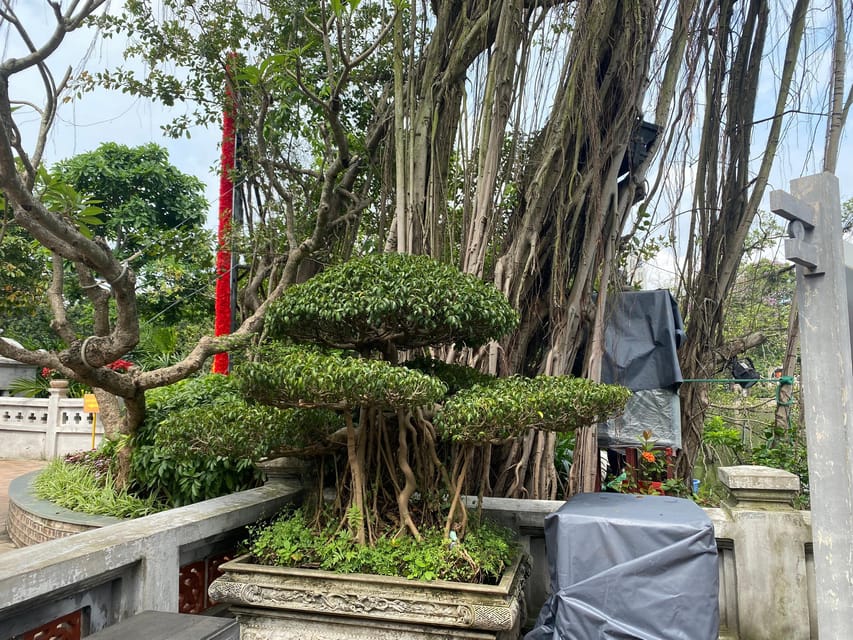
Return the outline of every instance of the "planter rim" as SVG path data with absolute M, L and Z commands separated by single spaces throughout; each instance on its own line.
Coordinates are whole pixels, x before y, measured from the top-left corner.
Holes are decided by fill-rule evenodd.
M 275 576 L 288 576 L 306 579 L 335 580 L 340 582 L 390 584 L 406 587 L 416 586 L 419 588 L 440 591 L 461 591 L 498 596 L 511 594 L 520 566 L 526 559 L 526 553 L 520 549 L 514 561 L 506 567 L 498 585 L 492 585 L 440 580 L 421 580 L 375 574 L 357 573 L 341 573 L 319 569 L 295 568 L 259 564 L 249 561 L 250 554 L 246 553 L 220 565 L 219 569 L 225 573 L 238 574 L 242 572 L 260 573 Z
M 36 497 L 33 486 L 36 478 L 42 473 L 44 469 L 39 469 L 14 478 L 10 483 L 8 491 L 10 503 L 14 504 L 21 510 L 43 519 L 59 522 L 85 526 L 92 528 L 98 528 L 126 521 L 126 519 L 110 516 L 89 514 L 70 510 L 49 501 Z

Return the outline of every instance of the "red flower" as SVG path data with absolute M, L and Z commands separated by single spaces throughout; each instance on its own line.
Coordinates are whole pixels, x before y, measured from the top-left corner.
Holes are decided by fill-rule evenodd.
M 107 365 L 106 366 L 114 371 L 120 372 L 124 372 L 134 365 L 133 363 L 127 360 L 119 359 Z
M 48 378 L 52 377 L 53 371 L 51 368 L 47 367 L 43 367 L 41 371 L 41 376 L 44 378 Z

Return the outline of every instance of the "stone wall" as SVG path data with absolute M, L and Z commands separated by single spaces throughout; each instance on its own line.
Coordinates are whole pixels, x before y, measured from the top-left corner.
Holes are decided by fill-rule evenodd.
M 59 618 L 81 611 L 82 636 L 88 635 L 144 610 L 179 612 L 181 582 L 192 577 L 179 577 L 179 568 L 199 563 L 233 549 L 245 535 L 245 526 L 272 515 L 282 507 L 298 498 L 302 488 L 296 483 L 279 482 L 262 487 L 112 525 L 0 554 L 0 638 L 12 638 Z M 207 579 L 199 578 L 200 588 L 204 589 Z
M 2 457 L 26 459 L 51 459 L 75 451 L 92 449 L 93 414 L 84 413 L 82 398 L 67 398 L 67 387 L 58 386 L 50 389 L 50 398 L 34 398 L 0 397 L 0 440 L 3 444 Z M 95 444 L 99 444 L 103 434 L 103 428 L 96 422 Z

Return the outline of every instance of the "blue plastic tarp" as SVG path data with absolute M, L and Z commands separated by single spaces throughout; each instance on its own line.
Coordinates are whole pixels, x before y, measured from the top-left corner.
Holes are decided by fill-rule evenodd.
M 680 449 L 682 445 L 681 428 L 680 401 L 677 393 L 668 389 L 636 390 L 629 399 L 622 414 L 600 425 L 598 429 L 598 445 L 603 448 L 615 448 L 638 447 L 643 441 L 643 432 L 649 430 L 653 435 L 652 439 L 657 447 L 670 447 L 674 449 Z
M 683 323 L 675 300 L 667 290 L 618 292 L 609 298 L 606 312 L 601 382 L 623 385 L 635 392 L 628 402 L 622 415 L 600 425 L 598 430 L 599 446 L 607 448 L 637 447 L 641 444 L 643 431 L 651 431 L 656 446 L 681 449 L 680 403 L 677 391 L 683 379 L 679 364 L 677 351 L 684 339 Z

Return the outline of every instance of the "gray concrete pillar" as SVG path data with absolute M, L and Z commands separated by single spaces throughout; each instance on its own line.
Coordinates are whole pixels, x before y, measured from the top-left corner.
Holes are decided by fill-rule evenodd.
M 849 431 L 853 422 L 853 369 L 842 241 L 840 197 L 837 177 L 828 172 L 791 181 L 791 195 L 778 191 L 771 193 L 771 209 L 790 221 L 785 257 L 797 264 L 797 299 L 800 319 L 803 407 L 807 436 L 819 637 L 823 640 L 853 639 L 853 469 Z

